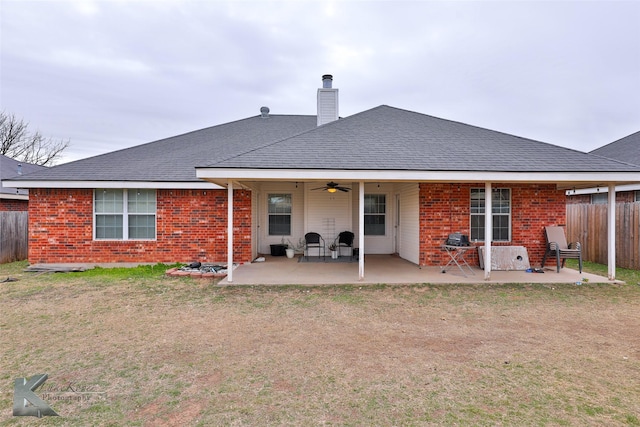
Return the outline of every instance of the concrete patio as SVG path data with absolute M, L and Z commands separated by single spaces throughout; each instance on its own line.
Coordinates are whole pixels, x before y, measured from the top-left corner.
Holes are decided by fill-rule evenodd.
M 226 278 L 220 281 L 218 285 L 277 285 L 368 284 L 453 283 L 479 284 L 484 283 L 577 283 L 587 279 L 589 283 L 611 283 L 607 278 L 563 267 L 558 274 L 554 265 L 545 268 L 543 273 L 528 273 L 524 271 L 492 271 L 490 280 L 484 281 L 484 271 L 476 266 L 472 266 L 473 274 L 466 269 L 466 278 L 455 265 L 443 274 L 440 267 L 421 267 L 393 255 L 365 255 L 365 276 L 363 281 L 358 281 L 358 263 L 330 263 L 316 262 L 308 263 L 298 262 L 299 255 L 291 259 L 266 255 L 264 262 L 255 262 L 238 266 L 233 272 L 233 280 L 231 284 Z

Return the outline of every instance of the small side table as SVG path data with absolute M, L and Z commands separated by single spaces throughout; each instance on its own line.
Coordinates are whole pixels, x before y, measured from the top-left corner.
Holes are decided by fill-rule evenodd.
M 461 272 L 464 277 L 468 277 L 463 266 L 466 266 L 472 275 L 475 275 L 474 271 L 465 259 L 465 255 L 467 251 L 475 247 L 469 246 L 460 246 L 442 245 L 442 249 L 448 254 L 450 259 L 445 266 L 441 267 L 441 272 L 444 273 L 455 265 Z

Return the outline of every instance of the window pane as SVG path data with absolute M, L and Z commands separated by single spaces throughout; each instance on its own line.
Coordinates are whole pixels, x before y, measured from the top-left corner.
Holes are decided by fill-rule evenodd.
M 268 214 L 274 214 L 278 213 L 283 214 L 283 213 L 290 214 L 291 212 L 291 194 L 268 194 Z
M 364 194 L 364 235 L 384 236 L 386 232 L 385 223 L 386 225 L 386 195 L 382 194 Z
M 509 217 L 504 215 L 493 215 L 493 241 L 509 241 Z
M 282 235 L 282 236 L 291 234 L 291 219 L 290 215 L 269 215 L 269 235 Z
M 371 194 L 364 196 L 364 210 L 365 214 L 376 214 L 374 213 L 382 214 L 386 212 L 386 195 L 379 195 Z
M 606 193 L 596 193 L 591 195 L 591 203 L 594 204 L 607 204 L 608 202 L 608 194 Z
M 291 221 L 292 199 L 291 194 L 268 194 L 268 207 L 269 235 L 281 235 L 279 236 L 291 235 Z
M 492 209 L 493 213 L 509 213 L 510 203 L 509 190 L 507 189 L 492 190 Z
M 493 241 L 510 241 L 510 216 L 511 212 L 510 205 L 510 189 L 492 189 L 492 205 L 491 210 L 493 214 L 492 218 L 493 224 Z M 485 199 L 484 201 L 485 193 L 484 189 L 471 189 L 470 198 L 470 210 L 471 214 L 470 223 L 470 239 L 475 240 L 484 241 L 485 237 Z
M 471 189 L 471 213 L 484 213 L 485 209 L 484 190 L 478 189 Z
M 96 215 L 96 238 L 101 239 L 123 239 L 123 215 Z
M 364 222 L 364 227 L 365 235 L 385 235 L 385 215 L 365 215 Z
M 477 240 L 484 241 L 484 222 L 485 218 L 484 215 L 471 215 L 471 228 L 470 239 L 473 241 Z
M 130 239 L 155 239 L 155 215 L 131 215 L 128 217 L 129 223 L 128 231 Z
M 97 189 L 95 192 L 95 213 L 123 213 L 123 191 L 118 189 Z
M 156 195 L 155 190 L 149 189 L 128 190 L 128 213 L 137 213 L 156 214 Z

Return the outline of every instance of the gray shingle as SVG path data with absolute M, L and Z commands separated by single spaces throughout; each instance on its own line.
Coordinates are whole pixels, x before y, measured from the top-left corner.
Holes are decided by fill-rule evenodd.
M 589 153 L 592 154 L 629 163 L 636 165 L 640 165 L 640 131 L 635 133 L 594 150 Z
M 160 182 L 202 182 L 195 176 L 195 167 L 267 169 L 285 168 L 310 169 L 449 171 L 561 172 L 574 171 L 603 172 L 640 171 L 638 167 L 578 151 L 482 128 L 383 105 L 316 128 L 316 116 L 272 115 L 268 118 L 257 116 L 172 137 L 130 148 L 58 166 L 18 178 L 39 181 L 137 181 Z
M 208 164 L 220 159 L 232 157 L 250 150 L 316 127 L 316 116 L 272 115 L 268 118 L 253 117 L 200 130 L 97 156 L 57 166 L 40 173 L 35 173 L 21 179 L 55 181 L 111 181 L 115 180 L 128 181 L 172 182 L 203 182 L 195 176 L 195 165 L 203 163 Z
M 29 191 L 23 190 L 17 190 L 14 188 L 6 188 L 2 186 L 2 180 L 11 179 L 20 176 L 18 170 L 19 170 L 18 165 L 20 165 L 20 168 L 23 175 L 42 170 L 47 170 L 46 166 L 37 165 L 18 161 L 4 155 L 0 155 L 0 193 L 10 194 L 14 195 L 15 194 L 27 195 Z
M 638 171 L 638 169 L 622 163 L 601 158 L 585 153 L 537 141 L 383 105 L 308 131 L 304 133 L 241 155 L 211 163 L 210 167 L 265 169 L 278 168 L 315 168 L 359 170 L 476 171 L 532 172 L 603 171 Z

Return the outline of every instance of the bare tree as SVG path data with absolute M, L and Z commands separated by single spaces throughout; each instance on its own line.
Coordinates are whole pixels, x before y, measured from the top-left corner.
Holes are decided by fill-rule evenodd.
M 31 133 L 28 130 L 28 123 L 16 118 L 14 114 L 9 114 L 4 112 L 0 112 L 0 153 L 12 158 L 23 162 L 47 166 L 51 166 L 61 157 L 62 153 L 70 144 L 70 140 L 55 140 L 52 138 L 46 138 L 38 131 Z

